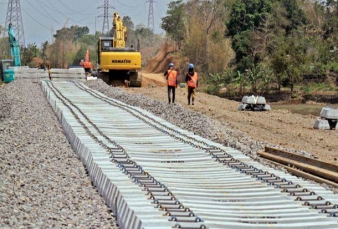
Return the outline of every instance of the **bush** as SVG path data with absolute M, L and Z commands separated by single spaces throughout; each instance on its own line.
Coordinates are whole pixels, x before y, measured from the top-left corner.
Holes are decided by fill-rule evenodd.
M 214 85 L 210 85 L 212 84 L 208 85 L 205 87 L 203 89 L 204 92 L 212 95 L 217 95 L 218 93 L 219 87 Z

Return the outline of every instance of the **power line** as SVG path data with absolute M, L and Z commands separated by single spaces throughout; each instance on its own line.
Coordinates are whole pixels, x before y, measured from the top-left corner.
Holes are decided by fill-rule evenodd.
M 165 10 L 163 10 L 163 8 L 159 5 L 161 4 L 156 4 L 156 8 L 155 15 L 156 17 L 154 18 L 159 18 L 160 20 L 160 26 L 162 22 L 162 18 L 165 14 Z M 161 26 L 158 27 L 161 28 Z
M 31 4 L 28 0 L 27 3 L 35 10 L 40 14 L 45 17 L 57 23 L 59 22 L 51 16 L 47 14 L 48 15 L 46 15 L 40 11 L 35 7 L 32 5 Z
M 57 12 L 63 16 L 67 18 L 69 18 L 66 14 L 62 12 L 53 5 L 49 0 L 44 0 L 46 1 L 53 7 L 51 8 L 48 6 L 44 4 L 47 8 L 51 9 L 53 12 Z M 70 17 L 70 20 L 76 23 L 77 22 L 73 21 Z
M 51 31 L 51 29 L 46 26 L 42 24 L 33 17 L 23 8 L 23 11 L 33 20 L 41 26 Z
M 52 8 L 44 3 L 43 1 L 39 2 L 41 1 L 37 0 L 38 4 L 40 4 L 44 6 L 53 12 L 56 12 L 67 18 L 70 18 L 70 20 L 74 23 L 82 25 L 86 25 L 81 22 L 77 21 L 76 21 L 69 17 L 67 14 L 62 12 L 58 9 L 52 4 L 51 5 L 50 1 L 46 0 L 52 7 Z M 95 15 L 95 13 L 91 14 L 87 14 L 90 15 Z M 90 23 L 85 23 L 88 24 L 93 24 L 94 22 Z M 88 18 L 87 16 L 83 19 L 87 19 Z M 71 14 L 75 14 L 73 13 L 68 13 Z M 59 25 L 61 25 L 60 22 Z M 83 21 L 82 19 L 81 21 Z
M 54 9 L 49 8 L 49 6 L 45 5 L 45 3 L 43 2 L 38 1 L 40 0 L 36 0 L 36 4 L 40 5 L 38 6 L 40 7 L 45 11 L 46 11 L 48 15 L 48 9 L 49 9 L 50 11 L 51 9 L 54 14 Z M 55 22 L 59 25 L 61 25 L 59 20 L 55 20 Z M 53 13 L 49 13 L 50 15 Z
M 65 4 L 60 0 L 59 1 L 61 4 L 62 5 L 68 9 L 69 9 L 73 12 L 69 13 L 64 13 L 67 14 L 72 14 L 76 13 L 74 14 L 86 15 L 91 16 L 96 14 L 94 13 L 87 13 L 89 14 L 85 13 L 76 11 L 71 8 Z M 84 9 L 87 9 L 91 7 L 92 6 L 89 6 Z M 81 11 L 83 11 L 82 9 Z
M 141 3 L 139 5 L 135 5 L 133 1 L 132 4 L 133 5 L 128 5 L 119 1 L 120 0 L 116 0 L 116 2 L 123 6 L 133 8 L 138 8 L 143 5 L 145 4 Z
M 51 8 L 49 5 L 45 4 L 45 2 L 43 1 L 39 2 L 41 1 L 37 0 L 38 4 L 40 4 L 52 11 L 53 13 L 56 12 L 67 18 L 67 16 L 58 10 L 47 0 L 49 4 L 53 6 Z M 61 25 L 60 22 L 59 23 L 58 21 L 59 25 Z

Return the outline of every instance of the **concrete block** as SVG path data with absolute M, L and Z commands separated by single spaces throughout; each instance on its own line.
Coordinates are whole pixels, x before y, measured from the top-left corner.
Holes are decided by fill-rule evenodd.
M 97 80 L 97 77 L 89 76 L 87 76 L 86 80 L 88 81 L 93 80 Z
M 328 119 L 338 119 L 338 109 L 334 109 L 329 107 L 326 107 L 322 108 L 322 109 L 320 113 L 320 117 Z
M 14 73 L 16 78 L 37 78 L 35 77 L 42 78 L 48 78 L 48 70 L 35 68 L 30 68 L 27 66 L 23 66 L 19 67 L 14 67 Z M 84 68 L 65 69 L 57 68 L 51 68 L 51 74 L 52 78 L 81 78 L 85 79 L 85 73 Z
M 264 106 L 264 110 L 269 111 L 271 110 L 271 106 L 267 104 Z
M 247 104 L 256 104 L 256 98 L 253 96 L 244 96 L 242 99 L 242 103 Z
M 258 96 L 256 100 L 256 104 L 266 104 L 266 100 L 265 97 L 261 96 Z
M 326 130 L 330 130 L 330 126 L 328 120 L 324 119 L 316 119 L 315 123 L 314 124 L 313 128 L 317 129 Z
M 247 104 L 264 104 L 262 105 L 266 104 L 266 100 L 265 97 L 261 96 L 256 96 L 256 98 L 253 94 L 252 96 L 244 96 L 242 99 L 242 103 Z
M 241 111 L 245 110 L 247 106 L 247 104 L 241 104 L 238 106 L 238 110 Z

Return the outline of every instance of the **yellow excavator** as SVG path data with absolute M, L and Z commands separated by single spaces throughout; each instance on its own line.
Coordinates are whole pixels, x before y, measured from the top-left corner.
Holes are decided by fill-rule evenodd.
M 100 37 L 98 41 L 98 62 L 99 66 L 98 71 L 98 77 L 110 85 L 117 86 L 121 86 L 123 85 L 133 87 L 141 87 L 141 76 L 137 73 L 141 68 L 141 54 L 132 47 L 126 47 L 127 33 L 127 28 L 123 24 L 122 20 L 119 15 L 115 11 L 113 21 L 113 27 L 114 37 Z

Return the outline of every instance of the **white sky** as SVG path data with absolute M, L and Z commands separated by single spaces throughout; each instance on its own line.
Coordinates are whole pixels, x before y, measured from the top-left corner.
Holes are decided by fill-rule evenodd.
M 96 31 L 102 31 L 103 17 L 97 17 L 104 14 L 103 8 L 98 9 L 99 6 L 103 6 L 105 0 L 25 0 L 21 2 L 21 9 L 24 31 L 26 45 L 30 43 L 36 43 L 39 47 L 43 42 L 47 40 L 51 42 L 53 33 L 54 33 L 63 26 L 69 17 L 67 27 L 73 25 L 86 26 L 90 29 L 90 33 L 93 34 L 96 27 Z M 109 9 L 110 16 L 109 21 L 109 25 L 111 29 L 112 17 L 112 13 L 115 11 L 119 13 L 121 17 L 130 16 L 135 26 L 139 24 L 148 25 L 149 0 L 109 0 L 110 5 L 116 9 Z M 174 0 L 154 0 L 153 8 L 154 18 L 154 32 L 158 34 L 164 33 L 160 26 L 161 20 L 166 14 L 168 4 Z M 10 0 L 0 0 L 0 25 L 5 26 L 6 17 L 8 2 Z

